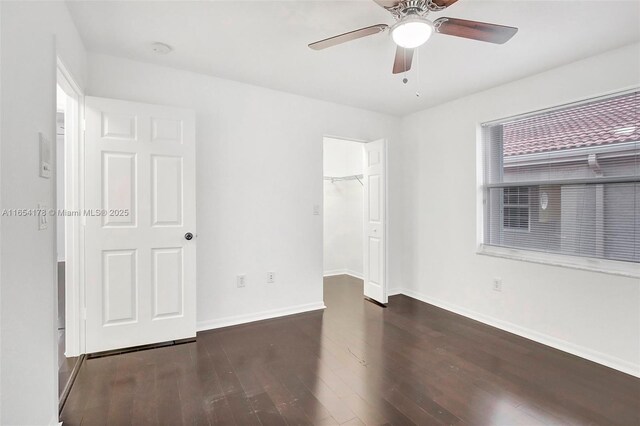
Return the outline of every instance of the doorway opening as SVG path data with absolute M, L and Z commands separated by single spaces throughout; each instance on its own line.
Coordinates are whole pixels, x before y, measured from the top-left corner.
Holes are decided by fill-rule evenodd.
M 81 311 L 79 241 L 80 218 L 79 193 L 79 168 L 80 114 L 81 92 L 60 61 L 58 65 L 56 96 L 55 182 L 55 218 L 56 240 L 55 249 L 56 257 L 57 307 L 58 383 L 59 409 L 63 405 L 83 359 L 81 341 L 83 322 L 80 315 Z
M 330 138 L 324 138 L 323 144 L 324 200 L 324 250 L 324 276 L 346 275 L 363 280 L 363 198 L 364 194 L 363 171 L 363 143 Z
M 353 286 L 357 283 L 362 286 L 362 293 L 368 299 L 384 306 L 387 302 L 386 281 L 386 240 L 386 191 L 386 141 L 380 140 L 367 143 L 325 136 L 323 140 L 323 198 L 324 202 L 323 231 L 323 272 L 325 280 L 350 282 Z

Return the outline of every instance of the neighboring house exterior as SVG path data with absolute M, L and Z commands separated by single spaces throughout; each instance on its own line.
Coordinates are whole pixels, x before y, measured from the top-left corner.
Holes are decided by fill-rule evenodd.
M 522 186 L 489 189 L 489 201 L 493 219 L 488 225 L 491 242 L 497 245 L 600 258 L 640 262 L 640 215 L 636 214 L 640 209 L 640 93 L 637 92 L 501 124 L 490 130 L 501 154 L 493 156 L 493 169 L 503 174 L 496 178 L 505 183 L 523 182 Z

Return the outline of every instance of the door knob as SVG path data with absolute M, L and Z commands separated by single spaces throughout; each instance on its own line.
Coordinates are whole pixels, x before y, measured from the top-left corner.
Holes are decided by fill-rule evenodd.
M 188 240 L 192 240 L 193 238 L 193 234 L 189 232 L 188 231 L 185 235 L 185 239 Z

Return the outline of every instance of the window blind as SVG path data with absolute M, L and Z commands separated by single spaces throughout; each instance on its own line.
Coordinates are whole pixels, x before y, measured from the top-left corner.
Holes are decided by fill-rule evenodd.
M 482 125 L 482 143 L 484 158 L 484 221 L 483 244 L 595 258 L 635 262 L 640 262 L 640 91 L 637 90 Z

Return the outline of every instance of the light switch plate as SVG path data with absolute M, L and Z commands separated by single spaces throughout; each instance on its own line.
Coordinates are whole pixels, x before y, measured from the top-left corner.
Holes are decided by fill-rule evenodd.
M 51 144 L 49 140 L 41 133 L 39 133 L 39 142 L 40 162 L 39 173 L 40 177 L 48 179 L 51 177 L 52 170 L 51 159 Z
M 37 214 L 38 222 L 38 229 L 40 230 L 44 230 L 48 228 L 48 207 L 44 204 L 38 204 L 38 210 Z

